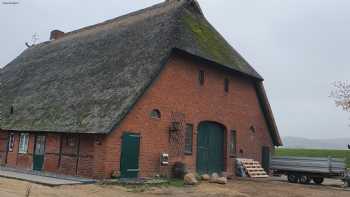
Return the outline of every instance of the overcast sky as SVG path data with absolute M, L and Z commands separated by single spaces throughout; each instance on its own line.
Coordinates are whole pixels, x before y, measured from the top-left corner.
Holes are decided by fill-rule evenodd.
M 203 0 L 199 0 L 206 17 L 223 35 L 234 48 L 242 54 L 245 58 L 265 79 L 265 85 L 281 135 L 314 138 L 337 138 L 350 137 L 350 113 L 346 113 L 335 107 L 333 100 L 329 96 L 333 81 L 350 79 L 350 0 Z M 10 5 L 0 4 L 0 67 L 7 64 L 26 48 L 24 43 L 32 41 L 32 35 L 36 33 L 39 37 L 39 43 L 48 40 L 50 30 L 59 29 L 66 32 L 107 20 L 126 13 L 140 9 L 164 0 L 105 0 L 101 1 L 93 0 L 14 0 L 20 3 L 16 5 Z

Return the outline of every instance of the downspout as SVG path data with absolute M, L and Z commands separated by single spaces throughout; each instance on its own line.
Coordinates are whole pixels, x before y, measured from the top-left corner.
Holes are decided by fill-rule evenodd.
M 79 133 L 78 135 L 78 139 L 77 152 L 76 167 L 76 175 L 78 175 L 78 169 L 80 154 L 80 137 L 81 137 Z
M 7 140 L 6 151 L 4 165 L 7 165 L 8 157 L 9 150 L 10 146 L 9 148 L 10 137 L 11 133 L 8 133 Z
M 59 151 L 58 166 L 57 166 L 59 170 L 61 167 L 62 153 L 63 139 L 63 134 L 61 134 L 60 137 L 60 142 Z

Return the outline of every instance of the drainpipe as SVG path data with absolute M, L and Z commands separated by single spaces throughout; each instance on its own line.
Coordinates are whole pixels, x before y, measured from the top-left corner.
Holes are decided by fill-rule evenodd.
M 76 166 L 76 175 L 78 175 L 78 169 L 80 154 L 80 134 L 78 134 L 78 138 L 77 151 Z

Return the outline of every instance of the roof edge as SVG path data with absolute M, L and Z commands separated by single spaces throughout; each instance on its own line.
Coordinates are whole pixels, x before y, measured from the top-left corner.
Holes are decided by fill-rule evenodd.
M 244 76 L 254 79 L 258 81 L 263 81 L 265 80 L 261 77 L 258 77 L 250 75 L 246 73 L 232 68 L 228 66 L 211 59 L 201 56 L 195 54 L 188 51 L 187 50 L 176 47 L 174 48 L 173 48 L 172 52 L 177 52 L 184 53 L 186 54 L 202 60 L 208 62 L 208 63 L 217 65 L 225 69 L 227 69 L 238 73 Z
M 21 129 L 11 128 L 13 129 L 5 128 L 0 128 L 0 132 L 14 132 L 31 133 L 58 133 L 75 134 L 99 134 L 104 135 L 110 133 L 108 132 L 95 132 L 77 131 L 72 130 L 70 131 L 66 131 L 62 130 L 58 131 L 48 130 L 41 130 L 25 129 Z
M 271 137 L 274 145 L 277 146 L 283 146 L 283 143 L 280 136 L 274 116 L 272 110 L 271 106 L 268 100 L 264 86 L 262 81 L 256 83 L 256 88 L 257 94 L 261 108 L 263 112 L 269 131 Z

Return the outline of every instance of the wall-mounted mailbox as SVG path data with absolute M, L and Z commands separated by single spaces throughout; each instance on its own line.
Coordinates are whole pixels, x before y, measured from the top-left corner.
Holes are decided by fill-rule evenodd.
M 165 166 L 169 165 L 169 154 L 165 153 L 162 153 L 160 157 L 160 162 L 161 166 Z

